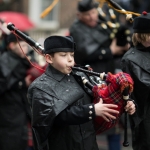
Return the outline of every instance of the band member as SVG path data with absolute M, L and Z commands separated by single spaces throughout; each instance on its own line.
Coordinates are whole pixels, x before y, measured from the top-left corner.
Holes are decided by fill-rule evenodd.
M 150 127 L 149 129 L 150 121 L 150 101 L 149 103 L 150 95 L 150 85 L 149 87 L 150 81 L 150 30 L 150 26 L 149 28 L 150 22 L 150 13 L 148 13 L 144 11 L 140 16 L 135 18 L 133 24 L 133 30 L 134 32 L 132 36 L 133 45 L 127 53 L 126 51 L 126 53 L 122 59 L 122 70 L 130 74 L 134 81 L 134 90 L 131 96 L 134 99 L 138 106 L 137 113 L 138 115 L 130 117 L 131 122 L 132 136 L 133 150 L 150 150 Z
M 70 29 L 70 34 L 74 39 L 77 45 L 77 50 L 75 53 L 75 63 L 83 65 L 88 64 L 97 72 L 111 72 L 113 73 L 115 68 L 114 63 L 113 56 L 116 55 L 120 55 L 124 53 L 124 51 L 128 50 L 128 44 L 126 44 L 122 46 L 117 46 L 117 41 L 114 37 L 113 41 L 110 37 L 111 35 L 111 30 L 104 21 L 100 20 L 99 15 L 97 8 L 98 8 L 98 3 L 97 3 L 92 0 L 81 0 L 83 1 L 79 1 L 77 8 L 78 13 L 77 14 L 77 18 L 71 26 Z
M 33 131 L 34 145 L 36 150 L 68 150 L 72 149 L 79 150 L 98 150 L 98 146 L 96 140 L 96 135 L 95 130 L 93 125 L 93 121 L 96 116 L 101 116 L 104 120 L 109 121 L 109 119 L 115 119 L 114 115 L 120 113 L 113 108 L 117 108 L 117 105 L 111 104 L 104 104 L 100 98 L 98 103 L 94 104 L 92 96 L 84 86 L 81 80 L 81 77 L 84 76 L 88 78 L 84 73 L 72 71 L 71 67 L 75 66 L 74 65 L 74 53 L 76 49 L 75 42 L 71 36 L 64 37 L 60 36 L 50 36 L 44 40 L 45 58 L 49 64 L 44 74 L 39 77 L 33 81 L 29 88 L 28 93 L 28 98 L 31 106 L 32 112 L 32 127 Z M 135 111 L 135 107 L 134 103 L 130 101 L 125 108 L 128 113 L 132 115 Z
M 7 36 L 7 51 L 2 54 L 0 58 L 0 149 L 3 150 L 26 150 L 28 137 L 27 136 L 27 123 L 29 120 L 30 112 L 30 108 L 27 99 L 27 91 L 28 87 L 31 82 L 30 77 L 30 75 L 27 76 L 26 72 L 30 67 L 30 63 L 26 60 L 25 56 L 22 52 L 18 43 L 15 35 L 11 33 L 11 34 Z M 26 53 L 28 52 L 28 45 L 22 39 L 18 39 L 23 50 L 25 54 Z

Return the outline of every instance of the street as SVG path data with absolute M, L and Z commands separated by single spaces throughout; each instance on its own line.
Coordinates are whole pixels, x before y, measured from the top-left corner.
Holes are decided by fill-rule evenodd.
M 97 137 L 97 141 L 99 148 L 99 150 L 108 150 L 107 142 L 106 135 L 104 134 L 99 135 Z M 129 146 L 127 147 L 122 146 L 122 149 L 120 150 L 132 150 L 131 143 L 131 134 L 128 130 L 128 138 Z M 122 139 L 120 144 L 122 145 L 122 144 L 124 140 L 124 135 L 125 134 L 121 133 L 121 139 Z

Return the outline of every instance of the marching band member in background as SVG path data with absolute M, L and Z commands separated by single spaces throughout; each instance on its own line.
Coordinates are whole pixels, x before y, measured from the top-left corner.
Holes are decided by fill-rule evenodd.
M 101 25 L 98 23 L 102 21 L 100 19 L 99 21 L 98 9 L 97 11 L 98 4 L 92 0 L 83 0 L 78 3 L 78 14 L 77 19 L 72 25 L 70 28 L 70 34 L 74 39 L 77 45 L 77 50 L 75 54 L 75 63 L 83 65 L 88 64 L 92 67 L 94 71 L 99 72 L 114 72 L 113 56 L 116 55 L 120 55 L 124 53 L 124 51 L 128 50 L 129 46 L 128 44 L 127 44 L 123 46 L 118 46 L 117 44 L 117 40 L 115 39 L 112 40 L 110 37 L 111 31 L 106 25 Z
M 7 51 L 6 51 L 1 55 L 0 60 L 0 149 L 3 150 L 26 150 L 27 148 L 28 133 L 27 128 L 27 124 L 29 120 L 30 112 L 29 105 L 27 99 L 27 89 L 31 82 L 30 77 L 30 75 L 27 76 L 27 71 L 30 67 L 30 64 L 25 57 L 20 48 L 15 35 L 11 33 L 11 34 L 7 36 Z M 28 52 L 28 45 L 22 40 L 18 38 L 18 39 L 23 50 L 25 54 Z
M 139 115 L 134 115 L 130 118 L 132 134 L 132 142 L 133 150 L 150 150 L 150 127 L 149 129 L 150 123 L 150 72 L 150 22 L 150 13 L 148 13 L 144 11 L 140 16 L 135 18 L 133 22 L 133 30 L 134 32 L 132 36 L 132 41 L 134 46 L 130 48 L 131 49 L 127 52 L 126 52 L 122 59 L 122 70 L 127 73 L 131 75 L 131 76 L 134 81 L 134 90 L 132 94 L 131 93 L 131 98 L 133 98 L 138 106 L 137 113 L 135 113 Z

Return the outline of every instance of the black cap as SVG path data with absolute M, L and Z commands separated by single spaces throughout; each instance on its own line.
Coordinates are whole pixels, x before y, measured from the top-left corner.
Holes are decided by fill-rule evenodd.
M 148 13 L 145 11 L 141 14 L 143 15 L 139 15 L 141 16 L 135 18 L 133 23 L 133 27 L 134 33 L 150 33 L 150 13 Z
M 81 12 L 85 12 L 90 10 L 94 8 L 97 8 L 99 4 L 98 3 L 93 1 L 94 0 L 81 0 L 83 1 L 79 1 L 78 4 L 78 10 Z
M 47 38 L 46 38 L 44 42 L 44 51 L 45 49 L 44 53 L 47 54 L 58 52 L 74 52 L 76 48 L 76 46 L 74 42 L 73 37 L 69 36 L 51 36 Z

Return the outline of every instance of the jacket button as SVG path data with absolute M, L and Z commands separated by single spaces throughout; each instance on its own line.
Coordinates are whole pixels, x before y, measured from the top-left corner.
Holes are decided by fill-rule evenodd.
M 93 112 L 91 111 L 89 111 L 90 116 Z
M 89 119 L 90 120 L 93 118 L 90 116 Z
M 88 107 L 91 109 L 94 107 L 91 105 Z
M 20 80 L 18 84 L 20 85 L 18 86 L 20 86 L 24 85 L 23 84 Z
M 106 54 L 106 52 L 104 49 L 102 50 L 101 51 L 102 54 Z

